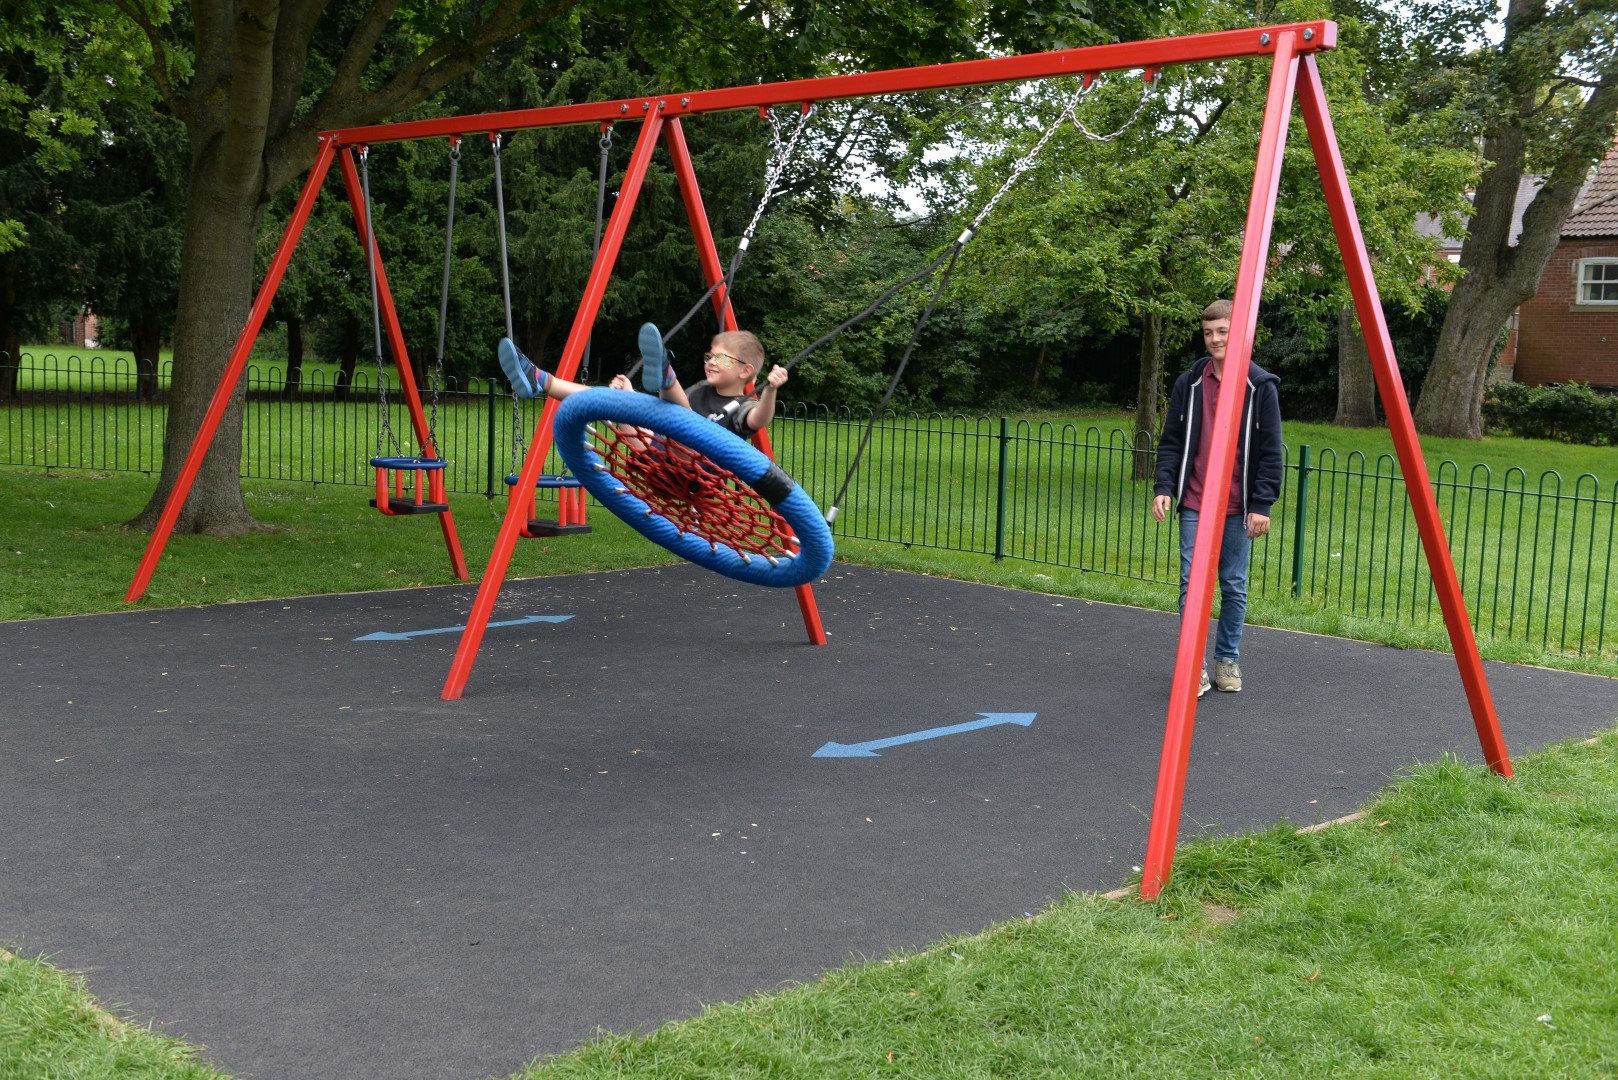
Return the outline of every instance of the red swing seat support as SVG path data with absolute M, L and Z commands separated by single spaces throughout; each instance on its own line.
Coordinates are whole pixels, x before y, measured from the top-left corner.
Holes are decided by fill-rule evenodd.
M 386 516 L 432 513 L 445 513 L 449 511 L 444 476 L 447 463 L 440 459 L 417 457 L 377 457 L 370 460 L 375 472 L 375 494 L 370 503 Z M 413 478 L 407 488 L 406 476 Z
M 523 488 L 518 486 L 519 475 L 507 475 L 508 499 L 520 501 L 518 516 L 524 523 L 519 529 L 519 535 L 525 538 L 543 538 L 590 533 L 592 529 L 586 519 L 586 494 L 580 482 L 573 476 L 564 474 L 545 474 L 538 477 L 534 486 Z M 536 518 L 537 490 L 554 490 L 558 501 L 558 513 L 555 520 Z

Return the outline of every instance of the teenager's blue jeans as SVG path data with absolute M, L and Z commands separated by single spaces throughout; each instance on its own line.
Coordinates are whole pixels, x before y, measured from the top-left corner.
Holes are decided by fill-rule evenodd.
M 1245 516 L 1238 513 L 1226 516 L 1219 558 L 1218 575 L 1221 596 L 1214 652 L 1215 660 L 1237 660 L 1245 619 L 1251 542 L 1246 531 Z M 1179 514 L 1180 536 L 1180 581 L 1179 610 L 1184 613 L 1196 531 L 1199 515 L 1197 511 L 1182 509 Z

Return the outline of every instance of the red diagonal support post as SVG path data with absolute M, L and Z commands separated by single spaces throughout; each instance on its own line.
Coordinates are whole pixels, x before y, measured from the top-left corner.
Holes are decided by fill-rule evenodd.
M 1276 43 L 1234 296 L 1232 318 L 1202 500 L 1203 507 L 1223 508 L 1227 505 L 1239 427 L 1278 190 L 1279 178 L 1297 73 L 1296 31 L 1282 31 Z M 1177 837 L 1193 732 L 1199 683 L 1223 530 L 1223 514 L 1211 512 L 1200 515 L 1179 638 L 1141 886 L 1142 898 L 1155 898 L 1169 879 Z
M 1298 96 L 1368 350 L 1379 393 L 1405 481 L 1408 494 L 1485 760 L 1500 776 L 1512 776 L 1512 768 L 1423 457 L 1352 198 L 1317 65 L 1311 56 L 1303 58 Z
M 125 598 L 125 603 L 136 601 L 144 594 L 242 374 L 254 344 L 333 159 L 337 140 L 334 135 L 321 135 L 318 153 L 291 217 L 230 356 L 149 541 Z
M 556 371 L 558 377 L 570 381 L 576 373 L 623 241 L 663 124 L 663 118 L 654 113 L 646 117 L 576 315 Z M 526 516 L 524 499 L 508 499 L 506 511 L 485 571 L 441 693 L 443 700 L 456 700 L 462 695 Z M 525 492 L 533 490 L 552 444 L 552 423 L 559 402 L 547 398 L 514 490 Z

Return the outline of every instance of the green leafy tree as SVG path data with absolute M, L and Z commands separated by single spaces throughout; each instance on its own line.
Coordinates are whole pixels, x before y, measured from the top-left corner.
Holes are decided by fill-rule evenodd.
M 180 237 L 184 198 L 185 133 L 170 115 L 114 100 L 104 108 L 102 132 L 82 149 L 80 166 L 64 177 L 66 209 L 64 220 L 74 240 L 78 293 L 103 320 L 103 339 L 131 349 L 137 364 L 137 396 L 149 401 L 157 398 L 160 345 L 171 329 L 178 284 Z
M 1466 229 L 1459 265 L 1462 275 L 1454 288 L 1432 366 L 1415 411 L 1418 429 L 1431 435 L 1482 438 L 1481 411 L 1487 373 L 1498 340 L 1515 308 L 1533 295 L 1588 172 L 1612 145 L 1618 126 L 1618 4 L 1610 0 L 1508 0 L 1501 42 L 1452 62 L 1445 71 L 1450 81 L 1439 88 L 1456 96 L 1473 121 L 1461 131 L 1480 136 L 1485 167 L 1476 187 L 1475 211 Z M 1511 233 L 1518 190 L 1525 175 L 1539 175 L 1544 181 L 1523 213 L 1521 232 L 1513 242 Z
M 1137 121 L 1108 142 L 1082 137 L 1071 124 L 1060 129 L 974 248 L 965 281 L 991 304 L 1048 314 L 1087 308 L 1092 318 L 1073 325 L 1105 332 L 1137 327 L 1141 343 L 1136 422 L 1141 433 L 1156 431 L 1162 355 L 1190 341 L 1203 305 L 1233 288 L 1270 65 L 1265 59 L 1168 68 L 1143 102 L 1138 78 L 1112 77 L 1079 106 L 1079 117 L 1097 135 L 1118 132 L 1139 109 Z M 1366 65 L 1351 25 L 1345 25 L 1341 47 L 1320 60 L 1365 237 L 1375 259 L 1382 293 L 1390 302 L 1419 307 L 1432 251 L 1410 228 L 1416 211 L 1457 214 L 1471 160 L 1365 95 Z M 1275 246 L 1266 276 L 1265 301 L 1288 309 L 1294 324 L 1316 325 L 1324 337 L 1348 297 L 1342 266 L 1301 117 L 1293 117 L 1273 231 Z M 1004 175 L 1008 163 L 1056 118 L 1075 88 L 1053 85 L 1000 91 L 1006 104 L 979 114 L 1016 127 L 984 130 L 978 139 L 1003 148 L 984 158 L 977 175 Z M 1326 16 L 1318 6 L 1292 5 L 1256 12 L 1233 5 L 1212 5 L 1173 27 L 1178 34 L 1219 29 L 1256 21 L 1292 21 Z
M 151 99 L 140 69 L 145 49 L 109 4 L 90 0 L 68 7 L 29 0 L 11 0 L 0 19 L 0 352 L 13 363 L 0 362 L 0 401 L 14 395 L 20 345 L 30 337 L 36 337 L 84 301 L 73 270 L 78 254 L 66 215 L 73 174 L 85 149 L 93 149 L 104 126 L 103 110 L 108 101 L 123 100 L 139 105 Z
M 148 77 L 189 134 L 188 200 L 175 331 L 175 367 L 164 468 L 151 502 L 136 522 L 149 525 L 165 503 L 245 315 L 252 289 L 255 238 L 267 206 L 314 160 L 316 132 L 399 117 L 471 73 L 485 56 L 504 42 L 533 36 L 573 61 L 580 11 L 587 9 L 632 19 L 638 30 L 633 46 L 666 76 L 729 82 L 846 64 L 918 62 L 968 54 L 982 37 L 978 10 L 965 0 L 943 5 L 881 0 L 862 14 L 815 2 L 740 7 L 717 0 L 690 0 L 649 7 L 620 0 L 586 5 L 582 0 L 404 0 L 197 0 L 173 12 L 158 0 L 109 0 L 144 37 L 149 54 Z M 243 503 L 237 474 L 241 425 L 239 400 L 228 410 L 176 527 L 184 531 L 230 534 L 254 527 Z

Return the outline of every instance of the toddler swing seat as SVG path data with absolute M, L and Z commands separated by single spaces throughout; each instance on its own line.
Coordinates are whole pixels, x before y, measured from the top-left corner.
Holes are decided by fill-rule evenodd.
M 375 494 L 370 504 L 386 516 L 443 513 L 449 510 L 444 476 L 447 462 L 439 458 L 398 456 L 376 456 L 369 462 L 375 470 Z M 413 478 L 407 490 L 407 475 Z
M 504 477 L 511 498 L 525 498 L 525 525 L 518 531 L 524 538 L 539 538 L 590 533 L 592 529 L 586 522 L 586 503 L 583 486 L 575 476 L 564 474 L 542 474 L 536 480 L 535 489 L 519 494 L 517 488 L 521 476 L 514 473 Z M 540 489 L 557 491 L 558 512 L 556 520 L 535 518 L 535 493 Z

